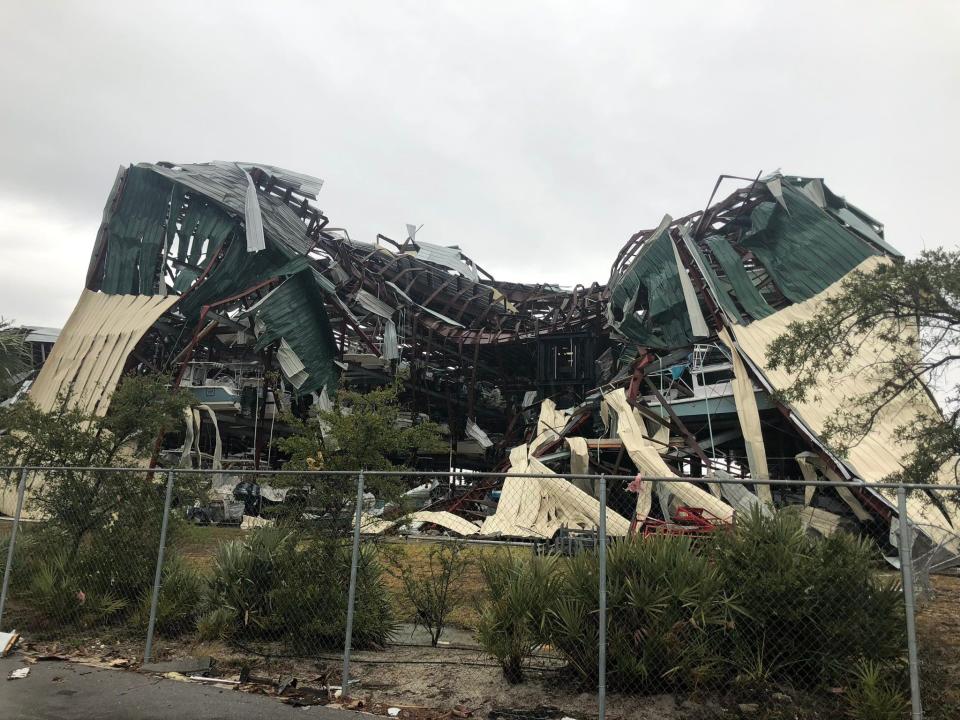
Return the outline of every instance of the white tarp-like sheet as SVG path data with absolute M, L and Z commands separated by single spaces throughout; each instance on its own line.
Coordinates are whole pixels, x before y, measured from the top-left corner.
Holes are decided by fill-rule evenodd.
M 939 412 L 924 392 L 911 395 L 905 395 L 890 403 L 878 416 L 870 432 L 856 445 L 851 447 L 844 462 L 856 476 L 868 483 L 881 481 L 901 469 L 900 459 L 914 448 L 897 430 L 926 414 Z M 822 434 L 828 420 L 862 396 L 875 390 L 876 384 L 868 368 L 885 357 L 911 350 L 912 342 L 906 333 L 903 346 L 887 345 L 879 342 L 865 343 L 843 373 L 820 378 L 818 386 L 809 393 L 805 401 L 792 403 L 792 409 L 801 422 L 818 435 Z M 795 376 L 782 369 L 770 369 L 766 351 L 774 339 L 783 333 L 791 322 L 803 322 L 815 317 L 826 299 L 840 291 L 841 279 L 822 292 L 803 302 L 791 305 L 765 318 L 734 328 L 735 339 L 740 349 L 774 390 L 784 390 L 793 383 Z M 950 525 L 938 509 L 927 501 L 911 496 L 908 500 L 909 513 L 914 522 L 923 526 L 936 542 L 943 540 L 959 550 Z M 868 273 L 890 259 L 880 256 L 871 256 L 855 269 Z M 944 467 L 940 472 L 936 482 L 953 482 L 952 474 Z M 890 504 L 895 503 L 894 495 L 884 492 Z
M 577 530 L 595 529 L 599 522 L 600 505 L 597 500 L 562 478 L 550 477 L 554 473 L 537 459 L 531 456 L 527 444 L 513 448 L 510 454 L 511 472 L 521 474 L 543 474 L 549 477 L 530 478 L 508 476 L 504 483 L 496 512 L 485 519 L 480 531 L 481 535 L 550 539 L 562 527 Z M 605 510 L 607 533 L 611 536 L 625 536 L 630 528 L 628 520 L 609 508 Z

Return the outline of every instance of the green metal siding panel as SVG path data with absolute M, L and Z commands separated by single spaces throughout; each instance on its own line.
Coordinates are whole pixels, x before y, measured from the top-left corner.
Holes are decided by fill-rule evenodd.
M 665 230 L 646 242 L 637 257 L 611 288 L 611 306 L 622 314 L 622 319 L 615 323 L 616 329 L 625 337 L 641 345 L 661 349 L 686 346 L 693 342 L 692 330 L 669 233 Z M 636 310 L 645 310 L 642 317 L 636 316 Z
M 751 251 L 770 274 L 782 294 L 793 302 L 801 302 L 822 291 L 868 257 L 879 253 L 866 242 L 847 230 L 800 191 L 786 183 L 782 188 L 789 213 L 777 203 L 767 202 L 759 204 L 751 214 L 752 229 L 746 233 L 740 244 Z
M 742 259 L 725 238 L 721 236 L 706 237 L 706 242 L 716 260 L 723 270 L 737 300 L 752 319 L 759 319 L 775 313 L 774 309 L 768 304 L 754 284 L 751 278 L 743 266 Z
M 256 348 L 259 350 L 284 338 L 298 356 L 306 369 L 309 376 L 297 392 L 301 394 L 320 392 L 325 385 L 331 394 L 336 388 L 338 377 L 334 360 L 336 356 L 336 345 L 325 307 L 323 290 L 312 268 L 307 268 L 289 278 L 260 303 L 254 311 L 255 318 L 263 323 L 267 329 L 257 338 Z

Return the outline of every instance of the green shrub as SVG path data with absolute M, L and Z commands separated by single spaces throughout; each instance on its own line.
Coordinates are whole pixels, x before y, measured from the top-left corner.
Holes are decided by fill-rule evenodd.
M 195 569 L 186 564 L 179 555 L 173 555 L 164 563 L 160 591 L 158 597 L 155 631 L 160 634 L 173 636 L 193 629 L 199 610 L 204 588 L 203 578 Z M 142 592 L 138 607 L 133 619 L 136 625 L 144 628 L 148 625 L 152 596 L 152 587 L 148 587 Z
M 635 690 L 696 687 L 721 675 L 721 657 L 726 632 L 734 626 L 739 613 L 719 571 L 700 554 L 688 538 L 667 536 L 644 539 L 626 539 L 613 542 L 608 550 L 607 684 L 611 687 Z M 551 609 L 548 637 L 564 656 L 586 686 L 596 683 L 599 633 L 598 554 L 584 553 L 566 560 L 559 590 L 560 598 Z
M 882 662 L 899 657 L 905 647 L 902 594 L 894 582 L 883 579 L 875 566 L 876 550 L 870 543 L 840 532 L 827 539 L 808 537 L 796 512 L 780 511 L 766 518 L 756 511 L 741 518 L 731 532 L 717 535 L 715 561 L 729 588 L 738 588 L 739 602 L 748 618 L 738 623 L 732 635 L 734 663 L 740 663 L 738 681 L 753 681 L 760 675 L 773 679 L 786 679 L 797 685 L 810 686 L 838 680 L 860 657 Z
M 470 562 L 462 542 L 429 546 L 426 556 L 426 568 L 417 560 L 404 560 L 404 553 L 386 552 L 391 574 L 400 581 L 404 600 L 415 610 L 414 621 L 416 626 L 422 626 L 430 632 L 432 646 L 436 647 L 450 613 L 463 602 L 464 596 L 460 582 Z
M 237 627 L 236 615 L 232 608 L 224 607 L 217 607 L 200 615 L 197 621 L 197 632 L 200 639 L 206 641 L 214 641 L 218 640 L 229 641 L 235 634 Z
M 335 539 L 306 536 L 289 529 L 264 528 L 255 531 L 247 538 L 223 544 L 218 549 L 198 629 L 206 638 L 249 639 L 281 641 L 299 649 L 342 647 L 346 624 L 346 613 L 352 548 Z M 353 641 L 358 648 L 385 644 L 396 628 L 379 564 L 370 549 L 363 549 L 358 567 L 356 601 L 354 614 Z
M 280 586 L 291 555 L 296 552 L 297 536 L 292 531 L 272 528 L 262 528 L 251 533 L 248 537 L 221 544 L 216 551 L 213 571 L 205 604 L 207 610 L 222 608 L 232 613 L 238 631 L 253 635 L 271 633 L 278 620 L 271 603 L 273 590 Z
M 558 596 L 560 577 L 557 571 L 558 561 L 554 556 L 522 557 L 517 555 L 497 553 L 481 558 L 480 567 L 487 586 L 488 595 L 482 608 L 477 628 L 477 639 L 481 646 L 500 663 L 508 683 L 521 682 L 523 675 L 522 664 L 547 638 L 547 627 L 550 611 Z
M 896 668 L 892 671 L 879 663 L 871 661 L 860 661 L 854 668 L 854 682 L 846 693 L 847 715 L 855 720 L 902 720 L 908 711 L 910 704 L 906 694 L 899 688 L 895 678 L 896 673 L 902 676 L 902 668 Z
M 111 619 L 127 606 L 126 600 L 89 585 L 86 577 L 79 573 L 77 565 L 63 550 L 54 552 L 39 560 L 29 582 L 27 593 L 36 624 L 41 627 L 80 626 L 90 626 Z

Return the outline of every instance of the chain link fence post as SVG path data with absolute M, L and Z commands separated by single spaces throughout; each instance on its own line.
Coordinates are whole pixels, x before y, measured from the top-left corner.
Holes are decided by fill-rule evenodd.
M 607 601 L 606 576 L 607 545 L 606 524 L 607 492 L 605 475 L 601 474 L 599 480 L 599 513 L 598 524 L 599 546 L 599 631 L 598 654 L 598 714 L 599 720 L 605 720 L 606 706 L 606 667 Z
M 919 670 L 915 618 L 915 600 L 913 582 L 913 564 L 912 555 L 913 535 L 908 515 L 906 489 L 902 483 L 898 488 L 898 504 L 899 526 L 898 540 L 904 599 L 905 615 L 907 634 L 911 702 L 911 720 L 922 720 L 923 716 L 919 682 Z
M 2 585 L 2 590 L 0 590 L 0 629 L 2 629 L 2 619 L 8 591 L 10 577 L 12 570 L 16 537 L 21 516 L 24 497 L 26 480 L 28 471 L 24 466 L 21 470 L 17 493 L 17 502 L 12 524 Z
M 167 532 L 174 480 L 174 470 L 170 469 L 167 474 L 167 482 L 158 553 L 151 602 L 147 633 L 143 663 L 149 663 L 152 657 L 152 648 L 164 559 Z
M 364 485 L 364 475 L 362 470 L 358 475 L 353 538 L 350 579 L 349 584 L 343 663 L 341 686 L 341 698 L 347 697 L 349 692 L 350 660 L 356 588 L 360 549 L 360 542 Z

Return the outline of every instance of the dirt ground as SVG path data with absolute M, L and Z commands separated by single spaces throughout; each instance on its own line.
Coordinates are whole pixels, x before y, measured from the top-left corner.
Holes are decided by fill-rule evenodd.
M 953 720 L 960 717 L 960 577 L 936 576 L 931 579 L 932 597 L 920 600 L 917 615 L 918 644 L 921 663 L 921 689 L 928 720 Z

